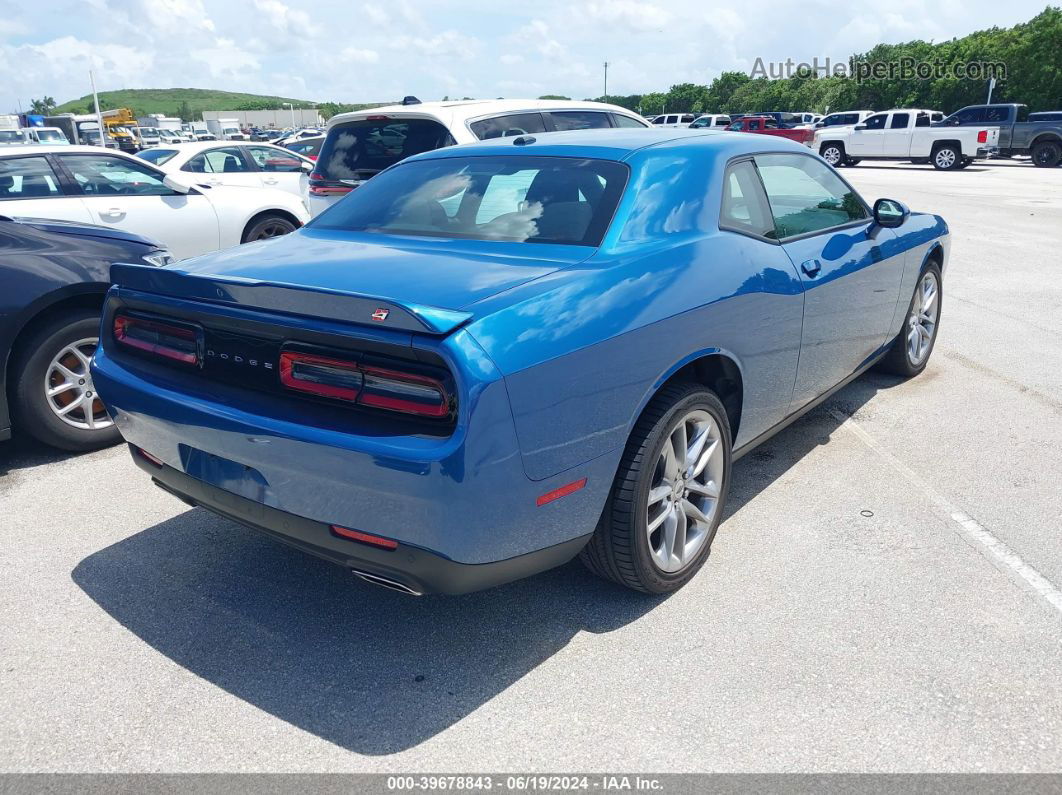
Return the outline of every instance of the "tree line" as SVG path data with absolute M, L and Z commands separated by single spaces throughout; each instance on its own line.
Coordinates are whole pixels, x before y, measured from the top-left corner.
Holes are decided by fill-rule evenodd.
M 952 75 L 927 79 L 869 79 L 861 81 L 852 78 L 808 74 L 782 78 L 754 77 L 741 72 L 724 72 L 709 85 L 685 83 L 672 86 L 667 92 L 601 97 L 597 101 L 607 101 L 647 115 L 668 112 L 744 113 L 767 110 L 823 112 L 827 110 L 860 109 L 881 110 L 897 107 L 922 107 L 951 112 L 966 105 L 983 103 L 987 95 L 987 80 L 958 79 Z M 1004 63 L 1006 78 L 999 79 L 992 95 L 993 101 L 1025 103 L 1033 110 L 1062 110 L 1062 7 L 1050 6 L 1030 21 L 1010 28 L 995 27 L 941 43 L 920 41 L 877 45 L 868 52 L 852 55 L 848 62 L 849 74 L 854 73 L 859 63 L 902 63 L 906 58 L 918 63 Z

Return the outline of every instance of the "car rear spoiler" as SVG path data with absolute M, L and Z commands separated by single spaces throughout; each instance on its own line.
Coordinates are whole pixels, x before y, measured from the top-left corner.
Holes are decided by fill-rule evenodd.
M 110 277 L 114 286 L 198 301 L 247 307 L 397 330 L 446 336 L 472 318 L 471 313 L 352 293 L 240 278 L 193 275 L 169 268 L 118 262 L 111 265 Z

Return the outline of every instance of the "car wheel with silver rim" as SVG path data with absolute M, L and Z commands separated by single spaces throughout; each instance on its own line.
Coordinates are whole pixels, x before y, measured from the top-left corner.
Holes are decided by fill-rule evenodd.
M 942 301 L 942 280 L 939 265 L 931 260 L 920 276 L 911 299 L 902 329 L 888 352 L 879 364 L 878 369 L 905 377 L 911 377 L 920 373 L 925 367 L 933 350 L 939 329 Z
M 638 421 L 625 450 L 607 506 L 595 534 L 580 556 L 592 572 L 640 591 L 658 594 L 675 590 L 690 580 L 705 562 L 724 509 L 731 459 L 730 427 L 724 407 L 717 396 L 701 384 L 681 383 L 662 388 Z
M 98 339 L 99 311 L 79 309 L 62 311 L 32 326 L 16 344 L 14 396 L 15 431 L 28 433 L 46 444 L 69 450 L 91 450 L 118 442 L 120 436 L 94 387 L 90 367 L 91 359 Z
M 820 149 L 820 154 L 825 161 L 830 165 L 836 168 L 844 164 L 845 158 L 845 154 L 843 146 L 837 143 L 827 143 Z
M 937 170 L 952 170 L 957 168 L 961 165 L 962 159 L 961 152 L 953 145 L 949 144 L 945 144 L 938 147 L 933 154 L 932 159 L 932 163 Z

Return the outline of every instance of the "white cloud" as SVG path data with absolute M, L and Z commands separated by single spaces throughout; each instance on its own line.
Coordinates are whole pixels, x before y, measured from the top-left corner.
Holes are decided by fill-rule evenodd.
M 311 22 L 310 16 L 306 11 L 294 9 L 279 0 L 253 0 L 256 11 L 264 15 L 271 25 L 283 34 L 290 36 L 311 38 L 317 35 L 320 30 L 318 26 Z
M 650 30 L 661 30 L 672 21 L 674 15 L 668 10 L 650 2 L 642 2 L 638 0 L 608 0 L 608 2 L 592 2 L 587 5 L 585 10 L 588 17 L 592 20 L 612 26 L 619 26 L 634 32 L 640 32 Z
M 379 55 L 377 51 L 368 49 L 360 49 L 352 47 L 346 47 L 340 53 L 340 59 L 347 62 L 365 63 L 366 64 L 379 62 Z
M 249 72 L 257 71 L 260 66 L 259 60 L 253 55 L 239 48 L 233 40 L 225 39 L 217 39 L 213 46 L 193 50 L 188 53 L 191 58 L 204 64 L 212 77 L 220 79 L 239 79 Z
M 446 30 L 433 36 L 400 36 L 392 40 L 390 45 L 393 49 L 407 51 L 411 50 L 419 54 L 441 59 L 450 58 L 465 60 L 471 59 L 480 46 L 480 42 L 476 39 L 462 34 L 455 30 Z

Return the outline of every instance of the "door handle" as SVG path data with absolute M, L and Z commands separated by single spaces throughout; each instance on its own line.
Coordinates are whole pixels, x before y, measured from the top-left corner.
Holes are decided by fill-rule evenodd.
M 102 218 L 117 218 L 125 215 L 125 211 L 123 209 L 115 207 L 101 212 L 99 213 Z
M 269 185 L 274 185 L 278 184 L 279 180 L 275 178 L 270 178 L 272 179 L 265 179 L 264 178 L 263 183 Z
M 801 269 L 807 276 L 812 277 L 816 276 L 821 271 L 821 263 L 817 258 L 804 261 L 801 265 Z

